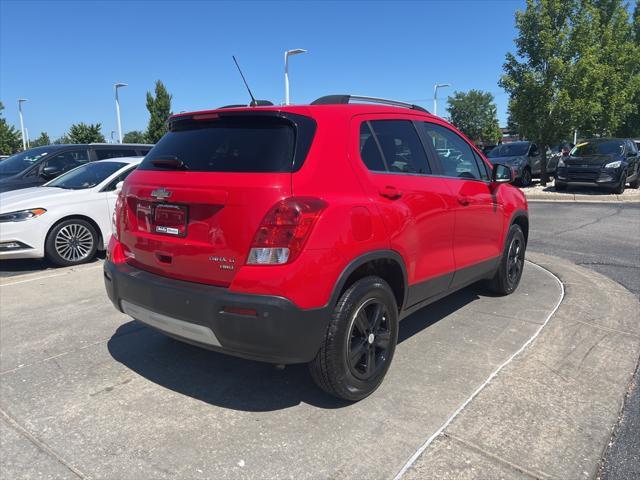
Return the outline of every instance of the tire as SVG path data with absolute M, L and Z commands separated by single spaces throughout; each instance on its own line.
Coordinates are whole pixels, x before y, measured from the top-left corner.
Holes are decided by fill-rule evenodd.
M 338 398 L 350 401 L 358 401 L 368 396 L 378 388 L 387 372 L 394 355 L 398 333 L 398 309 L 394 294 L 388 284 L 382 278 L 370 276 L 358 280 L 343 293 L 334 310 L 328 326 L 325 338 L 315 359 L 309 363 L 309 369 L 314 382 L 324 391 Z
M 617 187 L 614 187 L 613 192 L 616 194 L 623 194 L 626 186 L 627 173 L 626 169 L 625 171 L 621 172 L 621 176 L 620 181 Z
M 485 283 L 486 288 L 492 292 L 501 295 L 508 295 L 514 292 L 518 286 L 523 272 L 526 244 L 523 232 L 520 226 L 514 224 L 510 228 L 504 250 L 499 263 L 498 269 L 493 277 Z
M 532 183 L 532 174 L 530 169 L 529 168 L 525 168 L 520 179 L 519 183 L 521 187 L 529 187 Z
M 554 185 L 555 185 L 556 192 L 557 191 L 566 191 L 567 189 L 567 184 L 565 183 L 559 182 L 556 180 Z
M 88 262 L 94 257 L 97 250 L 98 242 L 98 235 L 94 227 L 87 221 L 80 219 L 69 219 L 61 222 L 54 226 L 50 231 L 47 236 L 45 244 L 45 255 L 51 262 L 59 266 L 70 266 L 77 265 Z
M 640 167 L 639 165 L 636 169 L 636 179 L 633 181 L 629 183 L 630 187 L 631 188 L 636 189 L 640 188 Z

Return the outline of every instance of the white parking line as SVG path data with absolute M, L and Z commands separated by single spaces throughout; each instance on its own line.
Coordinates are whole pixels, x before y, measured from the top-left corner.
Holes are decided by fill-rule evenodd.
M 98 268 L 102 268 L 102 261 L 97 265 L 92 265 L 88 267 L 82 268 L 71 268 L 59 273 L 55 273 L 48 275 L 43 275 L 39 276 L 11 282 L 11 281 L 4 283 L 5 282 L 0 283 L 0 287 L 10 286 L 24 283 L 52 278 L 67 275 L 71 273 L 81 271 L 92 270 Z
M 393 480 L 400 480 L 408 470 L 428 447 L 480 392 L 490 383 L 497 374 L 517 356 L 527 348 L 537 337 L 555 313 L 564 299 L 565 293 L 564 285 L 558 277 L 548 270 L 532 262 L 526 261 L 536 267 L 547 272 L 553 276 L 560 286 L 561 290 L 560 298 L 557 303 L 544 322 L 537 330 L 520 348 L 495 370 L 488 377 L 453 413 L 416 451 L 406 462 L 402 468 L 395 476 Z

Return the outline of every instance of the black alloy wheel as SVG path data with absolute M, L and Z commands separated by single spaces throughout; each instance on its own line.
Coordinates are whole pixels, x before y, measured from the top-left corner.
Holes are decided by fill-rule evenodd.
M 384 368 L 388 358 L 388 353 L 391 337 L 391 332 L 389 326 L 389 316 L 386 305 L 374 298 L 369 298 L 356 310 L 351 321 L 350 331 L 348 337 L 346 357 L 350 372 L 357 378 L 365 381 L 379 374 Z
M 516 286 L 519 282 L 523 270 L 525 253 L 525 249 L 520 236 L 514 236 L 511 241 L 509 248 L 507 259 L 507 279 L 510 286 Z

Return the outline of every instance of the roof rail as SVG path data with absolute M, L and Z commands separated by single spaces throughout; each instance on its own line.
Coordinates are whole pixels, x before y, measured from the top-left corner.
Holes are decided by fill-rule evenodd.
M 430 113 L 424 108 L 417 105 L 394 100 L 374 97 L 355 95 L 346 95 L 330 95 L 321 97 L 311 102 L 311 105 L 324 105 L 345 104 L 349 104 L 351 100 L 354 100 L 367 103 L 376 103 L 389 105 L 407 108 L 421 111 L 426 113 Z

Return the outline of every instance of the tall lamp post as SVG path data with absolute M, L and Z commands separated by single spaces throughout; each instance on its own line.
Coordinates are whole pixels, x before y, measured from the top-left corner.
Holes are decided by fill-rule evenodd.
M 20 120 L 21 132 L 23 146 L 23 150 L 27 150 L 27 143 L 24 125 L 22 107 L 22 103 L 29 101 L 27 100 L 29 99 L 20 98 L 19 100 L 18 98 L 19 116 Z
M 122 83 L 115 83 L 114 85 L 116 109 L 118 138 L 120 145 L 123 141 L 121 124 L 120 109 L 118 93 L 118 88 L 128 86 L 128 84 Z
M 437 115 L 437 93 L 439 88 L 442 88 L 451 86 L 451 84 L 447 83 L 436 83 L 434 86 L 434 107 L 433 111 L 434 115 Z
M 292 50 L 285 51 L 284 57 L 285 63 L 285 69 L 284 73 L 285 81 L 285 100 L 284 104 L 288 106 L 290 102 L 289 89 L 288 64 L 289 55 L 290 56 L 304 53 L 308 50 L 300 49 L 294 49 Z

